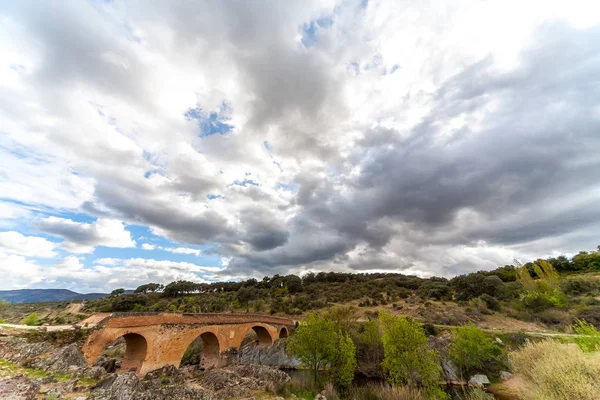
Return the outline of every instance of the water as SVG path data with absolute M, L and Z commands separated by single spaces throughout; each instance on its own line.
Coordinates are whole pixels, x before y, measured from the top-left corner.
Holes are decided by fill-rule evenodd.
M 452 396 L 452 400 L 461 400 L 465 399 L 465 387 L 461 385 L 446 385 L 442 387 L 444 391 Z M 312 376 L 309 371 L 303 370 L 285 369 L 285 371 L 294 381 L 303 382 L 309 382 L 312 380 Z M 352 384 L 359 387 L 375 384 L 385 383 L 385 380 L 381 378 L 375 378 L 357 374 Z M 499 394 L 490 392 L 496 399 L 503 400 L 514 400 L 514 398 L 500 395 Z

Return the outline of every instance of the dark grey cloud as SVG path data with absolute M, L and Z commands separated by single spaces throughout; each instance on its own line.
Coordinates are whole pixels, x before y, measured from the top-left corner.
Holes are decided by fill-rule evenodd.
M 295 200 L 302 210 L 296 219 L 319 221 L 318 225 L 307 228 L 313 234 L 335 235 L 345 243 L 326 255 L 330 260 L 363 242 L 376 249 L 388 243 L 397 233 L 392 227 L 394 223 L 409 226 L 421 233 L 413 239 L 407 238 L 417 248 L 433 245 L 454 246 L 484 239 L 489 245 L 515 245 L 567 234 L 575 230 L 593 228 L 600 220 L 597 195 L 600 170 L 600 118 L 597 109 L 600 98 L 600 28 L 578 30 L 558 23 L 545 26 L 538 31 L 533 45 L 522 54 L 519 68 L 509 72 L 498 72 L 489 58 L 468 67 L 444 83 L 431 100 L 431 110 L 415 128 L 408 132 L 384 129 L 366 132 L 355 153 L 348 158 L 348 167 L 359 166 L 361 173 L 344 181 L 351 190 L 341 194 L 328 182 L 308 176 L 297 179 L 301 185 Z M 403 269 L 401 258 L 386 262 L 383 252 L 374 252 L 368 261 L 348 263 L 352 269 Z M 297 260 L 289 249 L 260 262 L 286 265 L 318 261 L 322 256 L 321 248 L 309 248 L 305 259 Z M 479 217 L 478 223 L 471 226 L 458 226 L 457 215 L 464 210 L 475 212 Z M 463 117 L 467 122 L 464 128 L 451 135 L 446 134 L 450 120 Z M 444 271 L 465 272 L 478 266 L 467 261 L 463 263 L 448 264 Z M 291 224 L 292 237 L 307 233 Z M 251 265 L 256 262 L 254 255 L 239 255 Z M 454 230 L 454 235 L 439 237 L 438 230 Z M 472 127 L 467 123 L 478 115 L 481 121 Z M 569 243 L 565 247 L 575 250 L 582 244 Z

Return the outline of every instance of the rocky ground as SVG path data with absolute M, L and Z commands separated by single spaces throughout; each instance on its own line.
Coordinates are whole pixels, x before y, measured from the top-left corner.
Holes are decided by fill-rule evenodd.
M 276 368 L 263 365 L 236 365 L 225 368 L 204 371 L 196 367 L 187 367 L 179 369 L 169 366 L 149 373 L 141 380 L 132 373 L 115 374 L 119 361 L 105 356 L 100 358 L 93 367 L 88 367 L 77 342 L 64 346 L 57 346 L 44 342 L 33 343 L 22 337 L 4 336 L 0 338 L 0 400 L 62 399 L 91 400 L 171 400 L 180 399 L 185 400 L 250 399 L 258 397 L 262 399 L 277 399 L 271 394 L 276 386 L 287 382 L 290 378 L 287 374 Z

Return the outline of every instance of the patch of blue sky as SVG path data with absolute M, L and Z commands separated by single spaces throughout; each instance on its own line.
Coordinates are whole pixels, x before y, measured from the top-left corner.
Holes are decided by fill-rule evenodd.
M 297 191 L 300 187 L 300 185 L 295 183 L 291 183 L 287 184 L 283 183 L 281 183 L 276 186 L 277 189 L 281 189 L 287 191 L 293 191 L 291 192 Z
M 397 64 L 396 64 L 391 67 L 390 74 L 392 74 L 401 67 Z
M 218 112 L 207 112 L 200 107 L 190 108 L 184 113 L 185 117 L 189 120 L 196 120 L 200 131 L 199 134 L 202 137 L 211 136 L 217 134 L 224 135 L 230 132 L 235 127 L 229 123 L 231 119 L 230 120 L 231 107 L 224 103 L 223 103 Z
M 263 143 L 266 150 L 270 151 L 272 150 L 272 146 L 270 144 L 266 139 Z
M 309 47 L 313 47 L 318 43 L 318 39 L 317 34 L 320 29 L 328 29 L 333 25 L 334 21 L 334 15 L 332 14 L 311 21 L 303 25 L 302 32 L 302 36 L 301 40 L 304 46 Z
M 85 264 L 90 266 L 96 264 L 95 260 L 104 258 L 127 259 L 137 258 L 144 259 L 150 259 L 160 261 L 183 262 L 194 264 L 200 266 L 221 267 L 221 256 L 206 252 L 214 245 L 202 245 L 204 246 L 185 244 L 180 244 L 162 237 L 154 235 L 147 229 L 148 234 L 145 236 L 136 236 L 137 247 L 133 248 L 113 248 L 101 246 L 97 246 L 92 256 L 88 258 Z M 200 255 L 192 254 L 177 253 L 165 249 L 173 249 L 182 247 L 200 250 Z M 150 251 L 141 247 L 145 243 L 155 246 Z M 134 231 L 138 234 L 143 233 L 143 227 L 138 227 Z
M 224 199 L 225 197 L 225 196 L 218 194 L 208 194 L 206 195 L 207 199 L 211 200 L 218 199 Z
M 250 179 L 245 179 L 241 181 L 237 180 L 235 180 L 232 185 L 235 185 L 247 187 L 249 185 L 256 186 L 260 186 L 258 183 Z

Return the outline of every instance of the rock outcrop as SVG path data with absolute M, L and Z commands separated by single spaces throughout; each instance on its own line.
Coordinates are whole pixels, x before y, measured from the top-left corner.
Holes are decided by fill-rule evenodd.
M 285 350 L 285 343 L 278 341 L 271 347 L 261 347 L 257 344 L 252 344 L 245 346 L 239 350 L 231 350 L 228 356 L 231 364 L 256 365 L 260 365 L 271 366 L 281 368 L 295 368 L 299 366 L 299 361 L 289 356 Z
M 39 390 L 39 384 L 29 378 L 22 376 L 16 376 L 16 377 L 5 379 L 0 379 L 0 399 L 7 400 L 34 400 Z

